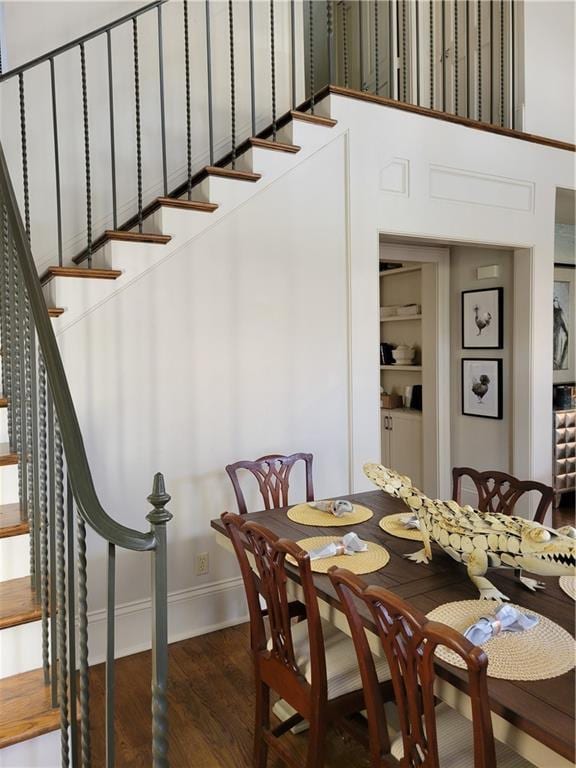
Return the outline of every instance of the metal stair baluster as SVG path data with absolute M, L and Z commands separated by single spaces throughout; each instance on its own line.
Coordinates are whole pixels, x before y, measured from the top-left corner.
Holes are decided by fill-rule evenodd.
M 91 171 L 90 148 L 88 98 L 85 48 L 84 43 L 80 43 L 80 50 L 83 118 L 84 136 L 85 170 L 86 192 L 86 213 L 87 235 L 87 253 L 88 267 L 91 268 L 92 264 L 92 212 L 91 189 Z
M 66 571 L 65 567 L 66 553 L 64 513 L 64 488 L 62 439 L 57 419 L 55 417 L 54 433 L 55 455 L 55 527 L 56 549 L 56 588 L 57 610 L 58 664 L 58 696 L 60 708 L 61 740 L 62 768 L 68 768 L 70 761 L 69 728 L 67 640 L 66 581 Z M 73 622 L 73 617 L 69 618 Z

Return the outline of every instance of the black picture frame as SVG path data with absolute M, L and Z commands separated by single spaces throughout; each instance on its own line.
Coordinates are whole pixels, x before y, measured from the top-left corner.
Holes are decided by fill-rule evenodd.
M 501 286 L 496 288 L 476 289 L 462 291 L 461 298 L 461 337 L 462 349 L 478 350 L 499 349 L 503 349 L 504 343 L 504 290 Z M 491 323 L 491 336 L 497 335 L 495 339 L 492 343 L 482 343 L 480 336 L 485 326 L 481 327 L 477 324 L 479 331 L 479 335 L 472 336 L 467 328 L 468 307 L 467 306 L 469 299 L 476 295 L 479 297 L 478 302 L 481 296 L 487 294 L 495 294 L 495 300 L 497 316 L 494 323 Z
M 503 362 L 501 358 L 461 358 L 461 409 L 462 415 L 480 418 L 489 418 L 497 420 L 503 420 Z M 495 405 L 490 406 L 490 401 L 484 401 L 484 396 L 481 397 L 477 394 L 470 394 L 471 388 L 467 388 L 469 377 L 468 366 L 483 370 L 483 375 L 488 375 L 490 379 L 490 386 L 496 384 Z M 478 403 L 472 403 L 473 395 L 478 399 Z M 486 410 L 482 412 L 483 405 L 487 405 Z

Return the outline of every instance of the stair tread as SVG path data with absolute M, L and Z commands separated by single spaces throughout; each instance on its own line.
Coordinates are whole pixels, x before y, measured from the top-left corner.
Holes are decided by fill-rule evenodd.
M 159 244 L 167 244 L 172 239 L 171 236 L 154 233 L 144 233 L 120 230 L 105 230 L 104 237 L 109 240 L 133 242 Z
M 294 110 L 292 110 L 291 115 L 293 119 L 316 124 L 327 127 L 333 127 L 337 125 L 337 121 L 331 118 L 327 118 L 322 116 L 305 113 Z
M 218 204 L 179 198 L 160 197 L 156 200 L 160 206 L 194 210 L 211 213 L 218 209 Z
M 90 268 L 70 267 L 51 267 L 41 276 L 41 283 L 45 284 L 55 277 L 85 278 L 90 279 L 116 279 L 121 276 L 122 272 L 118 270 Z
M 8 504 L 0 505 L 0 538 L 5 538 L 28 533 L 29 529 L 28 522 L 21 520 L 20 513 L 20 506 L 17 502 L 13 504 Z
M 41 619 L 41 607 L 32 586 L 30 577 L 26 576 L 21 578 L 8 580 L 0 582 L 0 630 L 9 627 L 16 626 Z
M 65 310 L 63 308 L 57 307 L 48 307 L 48 313 L 51 318 L 55 318 L 59 317 L 63 314 Z
M 0 408 L 2 408 L 7 407 L 8 403 L 8 401 L 6 397 L 0 395 Z
M 207 175 L 217 176 L 244 181 L 256 182 L 261 178 L 261 174 L 245 171 L 241 171 L 234 169 L 223 168 L 212 166 L 208 166 L 204 169 Z
M 11 451 L 9 443 L 0 443 L 0 466 L 4 466 L 15 465 L 18 463 L 18 455 L 14 452 Z
M 13 745 L 58 729 L 60 725 L 60 712 L 58 708 L 52 708 L 50 686 L 45 684 L 42 669 L 37 669 L 9 677 L 0 679 L 0 749 Z
M 249 139 L 250 145 L 257 147 L 294 154 L 300 151 L 301 147 L 297 145 L 253 137 Z

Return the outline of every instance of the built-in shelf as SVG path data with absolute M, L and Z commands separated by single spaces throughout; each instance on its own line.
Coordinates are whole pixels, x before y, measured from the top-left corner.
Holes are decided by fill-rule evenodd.
M 387 276 L 399 274 L 403 274 L 411 272 L 420 271 L 421 269 L 421 265 L 413 266 L 401 267 L 394 269 L 384 270 L 380 272 L 380 276 Z
M 403 365 L 396 364 L 392 365 L 380 365 L 381 370 L 386 370 L 407 371 L 422 371 L 422 365 Z
M 416 314 L 418 315 L 400 316 L 393 316 L 382 318 L 381 317 L 380 322 L 396 322 L 408 320 L 422 320 L 422 314 Z

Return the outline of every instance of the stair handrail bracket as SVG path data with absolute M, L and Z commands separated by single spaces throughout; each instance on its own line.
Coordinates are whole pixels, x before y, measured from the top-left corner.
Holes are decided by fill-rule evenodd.
M 0 293 L 0 329 L 2 333 L 2 390 L 8 401 L 10 446 L 18 453 L 18 473 L 21 513 L 30 525 L 30 557 L 31 587 L 42 604 L 42 650 L 45 685 L 52 685 L 52 706 L 60 708 L 62 768 L 91 765 L 88 642 L 86 524 L 108 543 L 106 679 L 106 766 L 114 768 L 114 696 L 115 547 L 152 554 L 152 763 L 155 768 L 168 767 L 167 685 L 168 681 L 167 586 L 167 548 L 166 525 L 173 515 L 164 507 L 169 501 L 162 474 L 156 473 L 149 501 L 155 508 L 146 515 L 151 529 L 142 532 L 121 524 L 105 511 L 96 493 L 75 408 L 34 260 L 27 231 L 21 217 L 3 149 L 0 141 L 0 272 L 3 281 Z

